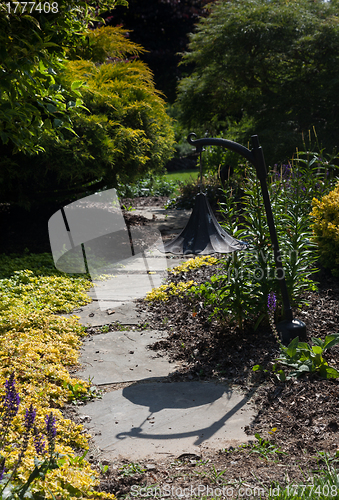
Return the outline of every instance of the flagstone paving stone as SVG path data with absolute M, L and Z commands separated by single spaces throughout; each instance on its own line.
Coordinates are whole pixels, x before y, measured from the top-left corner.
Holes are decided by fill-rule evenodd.
M 92 435 L 95 445 L 100 453 L 101 459 L 114 460 L 124 458 L 130 461 L 136 461 L 151 457 L 177 457 L 184 452 L 199 455 L 205 449 L 219 450 L 245 442 L 252 438 L 244 433 L 244 426 L 249 425 L 255 414 L 248 397 L 229 388 L 226 384 L 193 381 L 188 382 L 156 383 L 138 383 L 115 391 L 107 392 L 102 399 L 78 408 L 86 427 Z
M 178 365 L 170 362 L 166 359 L 154 351 L 147 349 L 147 346 L 162 339 L 162 333 L 157 331 L 116 331 L 95 335 L 88 338 L 84 341 L 81 353 L 80 362 L 84 370 L 77 372 L 81 378 L 87 380 L 89 377 L 94 385 L 103 385 L 142 380 L 154 377 L 165 377 L 172 373 L 177 369 Z

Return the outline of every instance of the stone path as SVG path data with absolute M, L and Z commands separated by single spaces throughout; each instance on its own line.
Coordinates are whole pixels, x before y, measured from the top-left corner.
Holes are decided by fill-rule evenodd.
M 90 377 L 94 385 L 100 385 L 115 384 L 123 382 L 132 382 L 157 377 L 166 377 L 178 367 L 161 356 L 154 351 L 147 349 L 147 346 L 154 343 L 162 338 L 162 332 L 152 331 L 131 331 L 117 331 L 104 334 L 95 335 L 85 340 L 81 355 L 81 362 L 84 367 L 83 371 L 79 372 L 79 376 L 86 380 Z
M 102 459 L 113 460 L 120 458 L 136 461 L 148 457 L 176 457 L 184 453 L 200 454 L 205 449 L 216 450 L 242 443 L 252 438 L 244 433 L 244 427 L 249 425 L 255 414 L 250 397 L 223 383 L 193 381 L 189 382 L 168 382 L 168 375 L 176 371 L 179 366 L 147 347 L 162 337 L 162 332 L 149 330 L 137 331 L 132 326 L 144 321 L 146 317 L 136 312 L 134 299 L 145 295 L 149 289 L 149 275 L 158 287 L 164 274 L 164 261 L 159 267 L 160 257 L 155 253 L 147 257 L 149 269 L 153 269 L 151 276 L 147 271 L 141 272 L 139 266 L 141 260 L 131 262 L 130 266 L 108 282 L 101 282 L 101 291 L 97 286 L 89 292 L 94 301 L 73 313 L 79 316 L 81 324 L 99 326 L 118 321 L 129 329 L 93 335 L 85 339 L 80 358 L 81 369 L 77 375 L 86 380 L 90 378 L 94 385 L 104 386 L 106 391 L 102 398 L 79 407 L 78 411 L 85 426 L 91 434 Z M 169 217 L 166 211 L 158 208 L 152 209 L 142 209 L 142 214 L 157 224 L 164 224 Z M 180 217 L 180 223 L 174 218 L 168 222 L 169 231 L 179 232 L 189 217 Z M 165 259 L 166 267 L 178 265 L 179 259 Z

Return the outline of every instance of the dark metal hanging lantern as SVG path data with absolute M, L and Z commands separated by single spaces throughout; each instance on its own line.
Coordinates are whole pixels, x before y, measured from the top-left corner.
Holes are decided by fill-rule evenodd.
M 247 249 L 247 243 L 241 241 L 236 239 L 227 233 L 219 224 L 209 204 L 206 194 L 202 192 L 202 154 L 203 148 L 196 148 L 200 155 L 200 192 L 196 197 L 195 204 L 190 217 L 185 227 L 179 235 L 173 240 L 164 245 L 163 252 L 178 255 L 185 255 L 189 254 L 198 255 L 209 255 L 215 253 L 230 253 L 236 251 Z
M 185 255 L 189 254 L 198 255 L 207 255 L 215 253 L 228 253 L 240 250 L 246 249 L 247 244 L 236 239 L 230 235 L 220 226 L 215 217 L 208 201 L 206 194 L 201 192 L 196 196 L 194 208 L 186 226 L 178 236 L 173 240 L 164 245 L 164 252 L 179 255 Z

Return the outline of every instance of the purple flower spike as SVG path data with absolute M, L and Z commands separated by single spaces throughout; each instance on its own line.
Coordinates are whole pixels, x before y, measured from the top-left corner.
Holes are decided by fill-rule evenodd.
M 268 296 L 268 300 L 267 305 L 269 313 L 273 314 L 276 308 L 276 296 L 274 292 L 271 292 Z
M 16 391 L 15 387 L 15 383 L 14 372 L 13 372 L 5 383 L 5 385 L 6 393 L 4 397 L 3 404 L 9 414 L 13 417 L 17 414 L 19 408 L 20 400 L 19 396 Z
M 3 478 L 3 476 L 5 472 L 5 461 L 6 459 L 4 458 L 0 467 L 0 482 Z
M 46 443 L 45 442 L 43 439 L 43 435 L 38 433 L 38 431 L 36 427 L 34 429 L 34 446 L 36 451 L 38 455 L 42 455 L 46 453 L 45 446 Z
M 34 422 L 36 414 L 36 410 L 34 410 L 32 404 L 31 404 L 29 409 L 26 409 L 25 419 L 25 423 L 24 424 L 27 432 L 29 432 L 33 427 Z
M 46 425 L 46 429 L 48 437 L 53 438 L 55 438 L 56 434 L 55 419 L 52 412 L 45 418 Z

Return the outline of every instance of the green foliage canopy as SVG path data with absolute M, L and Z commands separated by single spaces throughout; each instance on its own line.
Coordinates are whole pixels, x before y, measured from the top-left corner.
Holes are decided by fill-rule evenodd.
M 311 1 L 255 0 L 236 0 L 231 2 L 219 1 L 210 6 L 209 16 L 200 20 L 195 33 L 190 36 L 189 51 L 184 54 L 183 62 L 194 66 L 194 71 L 180 82 L 178 100 L 184 124 L 197 132 L 212 135 L 223 132 L 225 137 L 247 143 L 251 134 L 258 134 L 269 163 L 289 158 L 302 139 L 302 135 L 314 126 L 321 144 L 330 151 L 338 145 L 339 125 L 339 21 L 337 1 L 324 2 L 320 0 Z
M 102 27 L 86 34 L 86 45 L 81 45 L 72 50 L 72 60 L 63 62 L 63 74 L 59 76 L 64 98 L 69 104 L 69 115 L 75 135 L 66 129 L 63 133 L 63 140 L 58 140 L 45 125 L 41 132 L 39 142 L 44 151 L 37 155 L 13 154 L 11 148 L 2 148 L 2 169 L 0 176 L 2 199 L 26 205 L 52 200 L 64 203 L 74 196 L 78 197 L 103 188 L 117 187 L 117 183 L 130 182 L 148 172 L 160 171 L 164 164 L 171 156 L 174 138 L 171 122 L 165 111 L 164 101 L 154 88 L 153 78 L 149 68 L 136 57 L 143 49 L 126 38 L 126 33 L 122 28 Z M 72 97 L 75 88 L 80 88 L 82 108 L 76 107 Z

